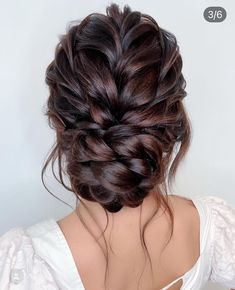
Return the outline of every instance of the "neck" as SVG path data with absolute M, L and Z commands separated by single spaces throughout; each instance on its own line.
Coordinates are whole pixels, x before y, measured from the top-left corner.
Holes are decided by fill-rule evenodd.
M 157 208 L 157 203 L 154 197 L 154 193 L 150 193 L 143 201 L 143 202 L 140 206 L 133 208 L 125 206 L 117 213 L 111 213 L 107 211 L 108 219 L 111 220 L 115 219 L 115 224 L 120 224 L 121 227 L 137 224 L 138 224 L 141 212 L 141 220 L 144 222 L 151 217 Z M 77 213 L 81 215 L 84 221 L 92 224 L 95 222 L 102 229 L 104 229 L 106 225 L 107 219 L 105 212 L 103 208 L 99 203 L 90 201 L 80 197 L 85 206 L 80 202 L 76 209 Z M 160 207 L 156 215 L 157 217 L 159 213 L 162 214 L 162 210 Z

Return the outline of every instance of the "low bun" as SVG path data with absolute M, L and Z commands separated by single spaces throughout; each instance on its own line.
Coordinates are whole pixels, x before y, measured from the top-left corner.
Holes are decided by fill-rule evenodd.
M 179 143 L 181 147 L 170 169 L 170 177 L 174 174 L 180 160 L 184 155 L 188 147 L 190 138 L 190 126 L 181 100 L 186 96 L 185 87 L 186 83 L 181 72 L 182 62 L 175 36 L 161 27 L 149 16 L 136 11 L 132 12 L 126 5 L 122 13 L 114 3 L 107 10 L 107 15 L 92 13 L 79 23 L 73 22 L 68 28 L 66 34 L 61 36 L 55 52 L 55 57 L 46 70 L 46 82 L 50 91 L 46 114 L 57 135 L 56 151 L 60 163 L 61 155 L 65 156 L 65 171 L 68 175 L 74 194 L 88 200 L 98 202 L 109 212 L 119 212 L 123 206 L 138 207 L 153 188 L 165 182 L 168 168 L 174 149 L 175 144 Z
M 142 129 L 138 126 L 134 125 L 116 125 L 106 130 L 95 128 L 91 129 L 91 125 L 87 123 L 87 129 L 78 129 L 67 130 L 61 133 L 59 140 L 61 140 L 61 148 L 66 155 L 67 173 L 72 179 L 73 184 L 76 184 L 75 188 L 83 198 L 98 202 L 109 211 L 115 212 L 115 210 L 120 210 L 123 205 L 133 207 L 139 206 L 147 195 L 149 191 L 153 188 L 161 174 L 159 170 L 160 166 L 162 151 L 160 143 L 154 136 L 146 133 L 142 133 Z

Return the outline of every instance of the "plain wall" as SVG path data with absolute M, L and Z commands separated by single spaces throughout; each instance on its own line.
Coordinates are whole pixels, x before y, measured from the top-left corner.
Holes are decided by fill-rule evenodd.
M 40 175 L 43 163 L 48 152 L 54 141 L 54 134 L 48 125 L 42 110 L 48 96 L 48 90 L 45 84 L 45 69 L 53 57 L 59 34 L 65 33 L 66 24 L 72 20 L 84 18 L 88 14 L 94 12 L 105 12 L 105 6 L 111 2 L 99 0 L 87 1 L 46 0 L 36 1 L 23 0 L 21 1 L 1 1 L 0 20 L 1 43 L 0 48 L 0 69 L 1 91 L 0 122 L 1 137 L 0 148 L 1 152 L 0 215 L 0 234 L 15 226 L 26 226 L 51 216 L 57 219 L 69 213 L 75 205 L 75 199 L 72 193 L 66 191 L 52 178 L 49 169 L 47 175 L 47 184 L 50 190 L 58 197 L 71 205 L 70 207 L 61 202 L 47 192 L 42 184 Z M 149 14 L 154 17 L 160 26 L 174 33 L 178 40 L 183 59 L 183 71 L 187 84 L 186 90 L 188 94 L 184 101 L 193 127 L 193 136 L 190 149 L 185 159 L 178 170 L 175 187 L 175 194 L 193 196 L 200 193 L 207 195 L 211 194 L 222 197 L 235 206 L 235 184 L 234 163 L 235 133 L 234 129 L 235 119 L 234 109 L 235 105 L 234 91 L 235 61 L 234 55 L 235 47 L 234 31 L 235 23 L 235 2 L 226 0 L 220 1 L 191 0 L 169 1 L 148 0 L 142 1 L 116 1 L 122 8 L 124 4 L 129 4 L 131 8 Z M 227 17 L 225 21 L 220 23 L 208 23 L 203 17 L 203 11 L 209 6 L 223 6 L 227 12 Z M 206 289 L 217 289 L 209 284 Z

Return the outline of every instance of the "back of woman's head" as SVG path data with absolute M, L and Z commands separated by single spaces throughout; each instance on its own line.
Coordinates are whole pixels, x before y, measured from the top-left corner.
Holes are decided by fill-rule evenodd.
M 50 94 L 47 104 L 47 113 L 50 125 L 55 128 L 57 137 L 55 147 L 47 161 L 58 159 L 60 171 L 60 178 L 62 178 L 62 155 L 65 159 L 63 171 L 68 175 L 71 185 L 71 190 L 79 197 L 100 203 L 102 207 L 110 212 L 118 212 L 123 206 L 134 207 L 139 206 L 147 195 L 155 190 L 156 199 L 164 201 L 163 190 L 166 186 L 167 177 L 170 184 L 180 161 L 184 156 L 189 146 L 190 140 L 190 124 L 181 100 L 186 96 L 185 87 L 185 81 L 181 71 L 182 67 L 182 60 L 175 36 L 171 33 L 160 27 L 154 19 L 148 15 L 132 10 L 126 4 L 122 12 L 116 4 L 111 4 L 106 10 L 106 15 L 95 13 L 90 14 L 82 21 L 72 21 L 68 27 L 66 34 L 62 35 L 55 51 L 55 57 L 48 67 L 46 73 L 46 82 L 49 87 Z M 181 145 L 169 169 L 176 144 Z

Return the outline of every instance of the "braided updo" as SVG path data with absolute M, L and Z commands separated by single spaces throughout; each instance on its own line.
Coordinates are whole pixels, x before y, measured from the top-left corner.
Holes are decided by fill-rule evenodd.
M 169 171 L 170 179 L 174 175 L 179 162 L 187 151 L 190 140 L 190 126 L 181 100 L 186 96 L 185 87 L 186 83 L 182 74 L 182 60 L 175 36 L 166 30 L 159 27 L 155 20 L 148 15 L 132 10 L 126 5 L 122 12 L 115 3 L 106 8 L 106 15 L 95 13 L 90 14 L 82 21 L 71 21 L 66 33 L 60 36 L 60 40 L 56 47 L 54 59 L 46 69 L 46 83 L 49 87 L 50 93 L 47 104 L 47 115 L 51 126 L 56 130 L 57 138 L 56 146 L 50 158 L 58 157 L 61 163 L 61 155 L 65 156 L 65 171 L 68 175 L 74 193 L 88 200 L 98 202 L 109 212 L 118 212 L 123 206 L 137 207 L 155 186 L 164 183 L 175 145 L 179 143 L 180 147 Z

